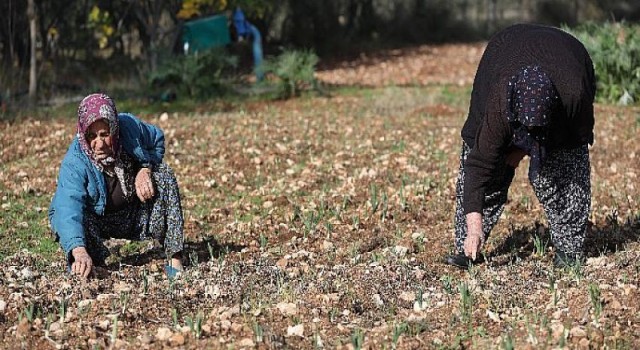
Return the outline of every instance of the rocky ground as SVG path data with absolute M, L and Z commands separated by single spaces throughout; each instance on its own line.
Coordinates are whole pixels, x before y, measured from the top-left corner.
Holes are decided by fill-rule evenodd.
M 318 78 L 329 86 L 354 86 L 359 88 L 336 90 L 329 96 L 308 96 L 288 101 L 269 101 L 235 105 L 222 112 L 205 110 L 189 114 L 141 115 L 165 130 L 167 139 L 166 162 L 174 168 L 181 186 L 186 223 L 188 268 L 177 280 L 164 276 L 162 255 L 154 244 L 112 241 L 110 264 L 86 281 L 64 273 L 63 255 L 55 247 L 47 231 L 46 209 L 55 188 L 58 165 L 74 133 L 73 117 L 55 116 L 51 119 L 0 123 L 0 226 L 4 248 L 0 269 L 0 348 L 126 348 L 393 349 L 479 349 L 602 348 L 631 349 L 640 347 L 640 242 L 640 190 L 638 186 L 640 109 L 597 105 L 596 143 L 591 150 L 593 199 L 585 265 L 563 271 L 552 266 L 553 251 L 544 215 L 526 179 L 527 164 L 519 167 L 504 214 L 487 243 L 488 262 L 463 271 L 442 264 L 442 257 L 451 249 L 454 188 L 460 144 L 459 131 L 465 117 L 472 80 L 483 45 L 427 46 L 379 53 L 319 70 Z

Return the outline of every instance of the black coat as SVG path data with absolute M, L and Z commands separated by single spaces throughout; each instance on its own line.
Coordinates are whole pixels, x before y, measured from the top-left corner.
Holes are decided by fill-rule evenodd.
M 462 138 L 471 148 L 465 166 L 465 177 L 463 206 L 465 214 L 472 212 L 482 212 L 485 192 L 499 168 L 504 166 L 504 157 L 511 143 L 513 131 L 507 119 L 509 90 L 508 83 L 512 76 L 525 66 L 538 66 L 549 75 L 561 99 L 561 105 L 553 111 L 549 127 L 549 135 L 546 147 L 549 150 L 560 148 L 573 148 L 593 143 L 595 76 L 591 59 L 583 44 L 571 35 L 557 28 L 531 24 L 518 24 L 509 27 L 495 34 L 490 40 L 481 59 L 474 81 L 468 117 L 461 132 Z

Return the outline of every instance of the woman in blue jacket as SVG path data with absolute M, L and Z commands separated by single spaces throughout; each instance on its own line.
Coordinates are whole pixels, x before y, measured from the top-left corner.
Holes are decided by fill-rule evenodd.
M 57 187 L 49 211 L 50 224 L 64 251 L 71 271 L 86 278 L 95 266 L 103 265 L 109 253 L 103 241 L 109 238 L 122 238 L 134 240 L 157 239 L 163 244 L 168 260 L 167 273 L 172 276 L 183 269 L 181 262 L 183 243 L 183 218 L 177 181 L 171 169 L 163 162 L 164 148 L 164 136 L 161 129 L 146 123 L 127 113 L 118 114 L 114 101 L 106 94 L 93 94 L 83 98 L 78 110 L 77 134 L 70 146 L 61 164 Z

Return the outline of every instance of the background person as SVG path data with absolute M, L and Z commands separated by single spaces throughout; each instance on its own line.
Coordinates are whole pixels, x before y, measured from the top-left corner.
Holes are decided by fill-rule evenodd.
M 236 8 L 233 12 L 232 16 L 233 22 L 239 41 L 246 39 L 252 41 L 252 49 L 254 68 L 254 73 L 255 71 L 257 81 L 262 81 L 264 78 L 264 74 L 262 65 L 263 61 L 263 56 L 262 41 L 260 31 L 252 24 L 247 20 L 243 12 L 240 8 Z

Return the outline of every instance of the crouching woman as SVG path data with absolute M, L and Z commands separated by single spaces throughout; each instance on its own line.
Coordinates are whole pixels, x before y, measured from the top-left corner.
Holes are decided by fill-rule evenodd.
M 50 225 L 61 245 L 72 273 L 87 277 L 95 266 L 103 265 L 110 252 L 103 242 L 110 238 L 120 238 L 133 240 L 156 239 L 162 243 L 167 257 L 166 273 L 173 275 L 183 270 L 181 261 L 183 246 L 183 217 L 177 181 L 171 169 L 163 162 L 164 148 L 164 135 L 161 129 L 143 122 L 131 114 L 117 112 L 114 101 L 106 94 L 93 94 L 84 98 L 78 108 L 77 132 L 61 164 L 56 190 L 49 209 Z

